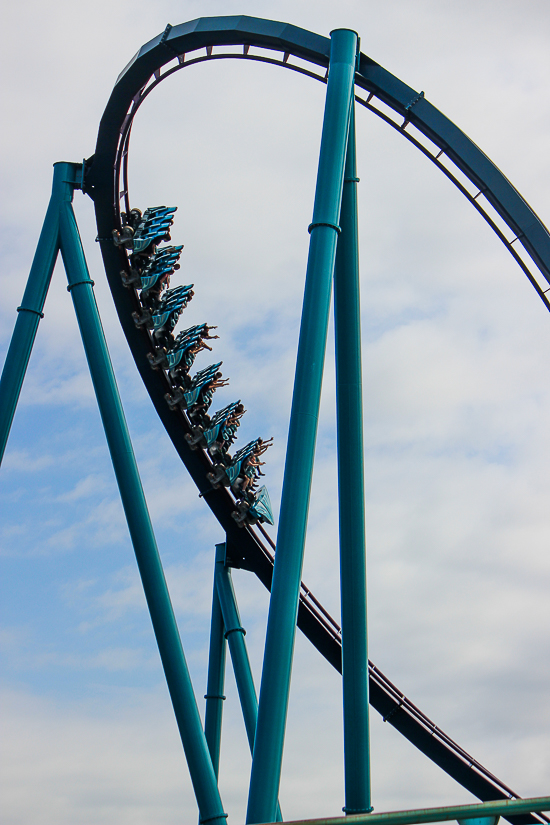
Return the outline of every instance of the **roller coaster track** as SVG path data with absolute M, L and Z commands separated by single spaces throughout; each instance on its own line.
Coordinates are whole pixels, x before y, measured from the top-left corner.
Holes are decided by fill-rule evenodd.
M 118 315 L 136 364 L 159 417 L 199 491 L 226 534 L 229 565 L 254 572 L 269 590 L 274 564 L 274 544 L 260 525 L 240 527 L 232 516 L 236 503 L 228 488 L 214 489 L 206 477 L 213 467 L 207 451 L 191 449 L 185 436 L 192 431 L 184 411 L 169 409 L 164 396 L 172 389 L 164 370 L 152 371 L 147 357 L 153 345 L 149 331 L 136 327 L 132 315 L 142 309 L 137 291 L 123 286 L 121 272 L 129 273 L 128 253 L 113 243 L 113 230 L 121 231 L 121 206 L 128 212 L 130 207 L 127 159 L 132 122 L 144 99 L 167 77 L 177 71 L 208 60 L 235 59 L 259 61 L 287 68 L 325 82 L 330 42 L 327 38 L 284 24 L 242 16 L 200 19 L 175 27 L 167 26 L 165 32 L 144 45 L 119 77 L 101 121 L 95 155 L 84 162 L 83 190 L 94 199 L 98 232 L 106 273 Z M 407 86 L 362 53 L 356 77 L 356 101 L 383 119 L 426 155 L 458 188 L 487 221 L 516 260 L 549 310 L 545 279 L 550 283 L 550 236 L 543 224 L 505 177 L 466 136 L 419 93 Z M 520 797 L 473 758 L 420 711 L 376 666 L 369 662 L 370 701 L 374 708 L 415 746 L 481 801 Z M 341 635 L 339 626 L 305 585 L 301 585 L 298 626 L 329 663 L 341 672 Z M 544 814 L 527 814 L 508 817 L 514 823 L 550 822 Z M 215 53 L 217 46 L 235 46 L 235 53 Z

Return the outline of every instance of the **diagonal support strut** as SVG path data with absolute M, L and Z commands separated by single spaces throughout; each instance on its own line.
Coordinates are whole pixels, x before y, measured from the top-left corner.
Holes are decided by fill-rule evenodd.
M 72 205 L 74 190 L 79 187 L 80 164 L 58 163 L 54 167 L 54 180 L 52 195 L 22 305 L 26 311 L 20 312 L 2 378 L 2 387 L 7 392 L 2 397 L 0 444 L 5 445 L 8 436 L 57 255 L 60 250 L 64 264 L 96 396 L 158 646 L 202 821 L 218 825 L 225 825 L 226 815 L 223 810 L 215 773 L 205 737 L 162 566 L 114 374 Z

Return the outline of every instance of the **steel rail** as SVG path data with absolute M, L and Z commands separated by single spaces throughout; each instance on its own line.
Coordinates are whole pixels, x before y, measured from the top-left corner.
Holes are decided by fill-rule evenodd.
M 423 92 L 417 93 L 366 56 L 361 54 L 361 64 L 355 78 L 356 85 L 369 92 L 367 100 L 356 95 L 357 101 L 397 130 L 418 148 L 452 181 L 490 225 L 527 276 L 549 310 L 550 303 L 535 276 L 511 244 L 520 241 L 528 255 L 547 281 L 550 277 L 550 236 L 545 226 L 513 186 L 472 141 L 426 99 Z M 289 61 L 291 55 L 326 68 L 328 64 L 328 52 L 324 57 L 322 48 L 314 54 L 301 48 L 299 33 L 323 41 L 326 50 L 329 40 L 294 27 L 244 17 L 238 18 L 205 18 L 175 27 L 168 27 L 163 34 L 144 46 L 130 65 L 119 77 L 117 84 L 158 39 L 168 52 L 160 66 L 153 70 L 130 100 L 121 126 L 118 156 L 115 165 L 118 180 L 121 169 L 121 156 L 127 157 L 127 144 L 132 121 L 143 101 L 158 84 L 176 71 L 208 60 L 245 59 L 280 66 L 324 82 L 327 74 L 319 74 Z M 189 46 L 180 46 L 190 52 L 205 47 L 207 54 L 188 59 L 186 51 L 178 53 L 176 32 L 195 24 L 204 24 L 203 31 L 192 31 L 194 39 Z M 262 40 L 262 33 L 253 32 L 253 23 L 267 24 L 292 31 L 296 40 L 278 44 L 273 42 L 273 35 Z M 208 33 L 207 24 L 218 21 L 247 21 L 250 28 L 236 26 L 237 36 L 232 38 L 223 37 L 216 26 Z M 481 195 L 487 200 L 512 231 L 513 237 L 509 241 L 477 199 Z M 446 158 L 470 180 L 477 190 L 472 196 L 452 171 L 441 162 L 440 157 Z M 411 124 L 440 150 L 434 155 L 406 130 Z M 370 102 L 375 99 L 390 107 L 403 120 L 399 125 Z M 251 45 L 282 52 L 283 58 L 277 59 L 248 52 Z M 243 46 L 243 53 L 213 53 L 214 46 L 227 44 Z M 126 166 L 125 185 L 120 194 L 125 197 L 125 207 L 129 206 Z M 179 64 L 162 72 L 162 68 L 177 58 Z M 198 38 L 201 42 L 200 47 L 194 42 Z M 211 34 L 206 43 L 205 34 Z
M 550 796 L 529 798 L 521 800 L 510 800 L 503 802 L 491 801 L 480 804 L 475 804 L 385 812 L 344 817 L 320 818 L 288 822 L 287 825 L 372 825 L 417 825 L 427 823 L 458 820 L 459 825 L 466 825 L 470 822 L 475 825 L 481 822 L 487 823 L 490 819 L 504 816 L 509 820 L 511 811 L 541 811 L 550 810 Z
M 134 326 L 131 313 L 140 307 L 136 291 L 124 288 L 119 273 L 128 267 L 127 255 L 112 244 L 112 230 L 120 228 L 120 197 L 129 205 L 127 166 L 129 134 L 134 117 L 145 97 L 160 81 L 181 68 L 211 59 L 232 58 L 250 59 L 282 66 L 323 81 L 326 77 L 288 62 L 291 55 L 327 70 L 330 40 L 287 24 L 240 16 L 220 18 L 204 18 L 170 28 L 143 46 L 119 77 L 101 120 L 95 155 L 85 162 L 84 190 L 95 202 L 98 235 L 107 276 L 119 319 L 138 369 L 155 408 L 178 453 L 205 500 L 226 533 L 229 563 L 253 571 L 269 590 L 273 568 L 273 557 L 254 528 L 240 529 L 231 516 L 235 501 L 226 489 L 212 490 L 205 477 L 212 465 L 203 450 L 191 451 L 184 437 L 190 427 L 183 412 L 169 410 L 163 395 L 170 389 L 164 372 L 152 372 L 146 357 L 152 346 L 149 333 Z M 368 97 L 355 99 L 394 127 L 435 163 L 472 203 L 506 245 L 548 307 L 542 288 L 511 244 L 518 239 L 550 284 L 550 235 L 540 220 L 492 162 L 453 124 L 424 98 L 363 54 L 355 78 L 356 86 L 368 91 Z M 520 797 L 447 736 L 369 661 L 370 702 L 377 711 L 421 751 L 479 799 L 486 800 Z M 341 671 L 341 629 L 302 583 L 297 625 L 330 663 Z M 492 219 L 482 208 L 478 196 L 482 194 L 516 235 L 510 242 Z M 475 186 L 478 194 L 472 196 L 455 174 L 439 160 L 444 153 Z M 433 154 L 407 130 L 410 123 L 441 150 Z M 524 814 L 506 817 L 517 824 L 549 821 L 543 814 Z M 250 46 L 283 52 L 283 60 L 247 53 Z M 372 99 L 379 100 L 403 118 L 401 126 L 373 105 Z M 243 46 L 243 55 L 211 54 L 214 46 Z M 187 53 L 206 48 L 206 56 L 186 60 Z M 163 67 L 177 59 L 178 65 L 162 72 Z M 121 170 L 124 178 L 123 191 L 119 191 Z
M 504 245 L 522 270 L 546 307 L 550 311 L 549 289 L 543 289 L 523 259 L 514 248 L 513 243 L 521 237 L 519 235 L 509 241 L 498 225 L 477 199 L 486 193 L 481 189 L 473 196 L 453 173 L 440 159 L 444 154 L 443 150 L 434 155 L 422 143 L 406 130 L 411 121 L 406 119 L 400 124 L 376 107 L 371 101 L 377 97 L 372 91 L 366 100 L 356 94 L 355 101 L 370 111 L 401 134 L 430 160 L 459 190 L 484 219 Z M 265 63 L 282 67 L 326 83 L 326 73 L 321 75 L 288 62 L 288 52 L 281 60 L 248 53 L 238 54 L 227 53 L 217 54 L 212 53 L 187 60 L 161 74 L 141 92 L 138 98 L 133 101 L 133 105 L 124 122 L 121 134 L 121 149 L 116 163 L 117 175 L 117 188 L 120 193 L 120 199 L 124 198 L 126 212 L 130 210 L 127 160 L 132 122 L 143 102 L 158 84 L 175 72 L 193 65 L 207 61 L 227 59 L 248 60 Z M 120 178 L 122 174 L 123 187 L 120 191 Z

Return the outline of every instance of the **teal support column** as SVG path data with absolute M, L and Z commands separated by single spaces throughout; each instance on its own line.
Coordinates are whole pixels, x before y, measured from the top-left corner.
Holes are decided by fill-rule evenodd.
M 480 818 L 487 821 L 489 817 L 495 817 L 502 816 L 508 818 L 526 813 L 535 812 L 550 811 L 550 796 L 521 799 L 503 799 L 481 803 L 447 807 L 406 810 L 399 811 L 359 815 L 354 820 L 354 825 L 421 825 L 425 823 L 432 823 L 455 820 L 459 822 L 471 822 Z M 350 821 L 343 817 L 317 818 L 308 820 L 290 821 L 286 825 L 346 825 Z
M 232 580 L 231 569 L 225 565 L 225 545 L 216 545 L 215 582 L 225 630 L 225 636 L 228 642 L 246 731 L 251 753 L 253 754 L 257 720 L 258 705 L 256 691 L 246 645 L 244 638 L 246 631 L 242 626 Z M 282 822 L 282 817 L 279 805 L 277 804 L 276 822 Z
M 222 825 L 225 819 L 216 779 L 178 631 L 122 407 L 96 303 L 72 206 L 72 187 L 68 185 L 60 205 L 60 246 L 86 355 L 133 545 L 160 654 L 202 821 Z
M 299 595 L 318 419 L 330 302 L 342 192 L 343 176 L 357 52 L 357 34 L 349 30 L 337 30 L 331 33 L 331 48 L 324 117 L 310 243 L 290 421 L 275 560 L 269 611 L 246 823 L 272 822 L 275 818 L 281 770 Z
M 59 233 L 58 210 L 61 193 L 64 185 L 62 165 L 58 164 L 54 167 L 52 192 L 21 305 L 18 309 L 18 316 L 6 358 L 0 382 L 0 464 L 2 460 L 40 319 L 43 317 L 43 309 L 59 249 Z M 75 177 L 71 169 L 71 178 Z
M 334 304 L 336 359 L 337 437 L 339 506 L 343 692 L 345 802 L 344 812 L 349 815 L 371 812 L 369 725 L 369 687 L 367 641 L 367 611 L 362 394 L 360 303 L 357 210 L 357 184 L 354 105 L 352 103 L 340 219 L 341 233 L 338 239 L 334 280 Z
M 216 554 L 215 580 L 225 631 L 225 637 L 228 643 L 246 731 L 251 751 L 253 751 L 257 719 L 257 698 L 249 659 L 244 637 L 246 631 L 242 627 L 235 597 L 230 569 L 225 566 L 225 546 L 221 545 L 224 549 L 223 553 Z
M 214 575 L 211 624 L 206 698 L 205 722 L 205 735 L 216 778 L 219 774 L 219 765 L 224 695 L 226 651 L 225 627 L 218 597 L 215 566 Z M 225 558 L 225 544 L 217 544 L 216 549 L 216 562 L 219 555 Z

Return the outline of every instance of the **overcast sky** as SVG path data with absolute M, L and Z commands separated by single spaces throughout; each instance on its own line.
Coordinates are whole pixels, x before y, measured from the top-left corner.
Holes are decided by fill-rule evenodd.
M 438 725 L 522 796 L 547 794 L 550 763 L 549 661 L 550 607 L 550 372 L 550 317 L 531 286 L 494 234 L 446 178 L 401 137 L 367 111 L 358 112 L 364 363 L 370 658 Z M 196 821 L 196 807 L 133 557 L 63 271 L 57 267 L 0 476 L 2 597 L 2 822 L 6 825 L 164 825 Z M 431 101 L 487 153 L 548 225 L 550 218 L 549 6 L 544 0 L 390 0 L 375 2 L 172 0 L 20 2 L 4 8 L 2 30 L 2 179 L 0 344 L 3 362 L 48 200 L 54 161 L 78 161 L 93 154 L 99 120 L 117 76 L 138 48 L 165 28 L 201 16 L 241 13 L 286 21 L 325 35 L 338 26 L 357 29 L 363 51 Z M 323 110 L 324 86 L 306 78 L 261 64 L 225 61 L 191 67 L 162 84 L 141 109 L 131 141 L 130 188 L 133 206 L 178 205 L 172 241 L 186 244 L 176 283 L 194 283 L 196 295 L 181 322 L 218 324 L 215 353 L 231 383 L 214 402 L 217 408 L 241 397 L 248 409 L 238 444 L 257 436 L 276 437 L 266 463 L 266 480 L 277 513 Z M 104 278 L 90 200 L 77 192 L 75 207 L 201 711 L 205 680 L 214 544 L 224 538 L 178 461 L 141 385 L 117 322 Z M 298 633 L 281 795 L 285 819 L 339 814 L 343 801 L 340 683 L 335 672 Z M 303 579 L 334 615 L 339 615 L 335 477 L 333 342 L 330 337 Z M 373 802 L 376 810 L 474 801 L 470 796 L 372 713 Z M 232 675 L 228 672 L 220 787 L 232 823 L 244 819 L 250 761 Z M 258 685 L 268 596 L 250 573 L 233 573 Z

